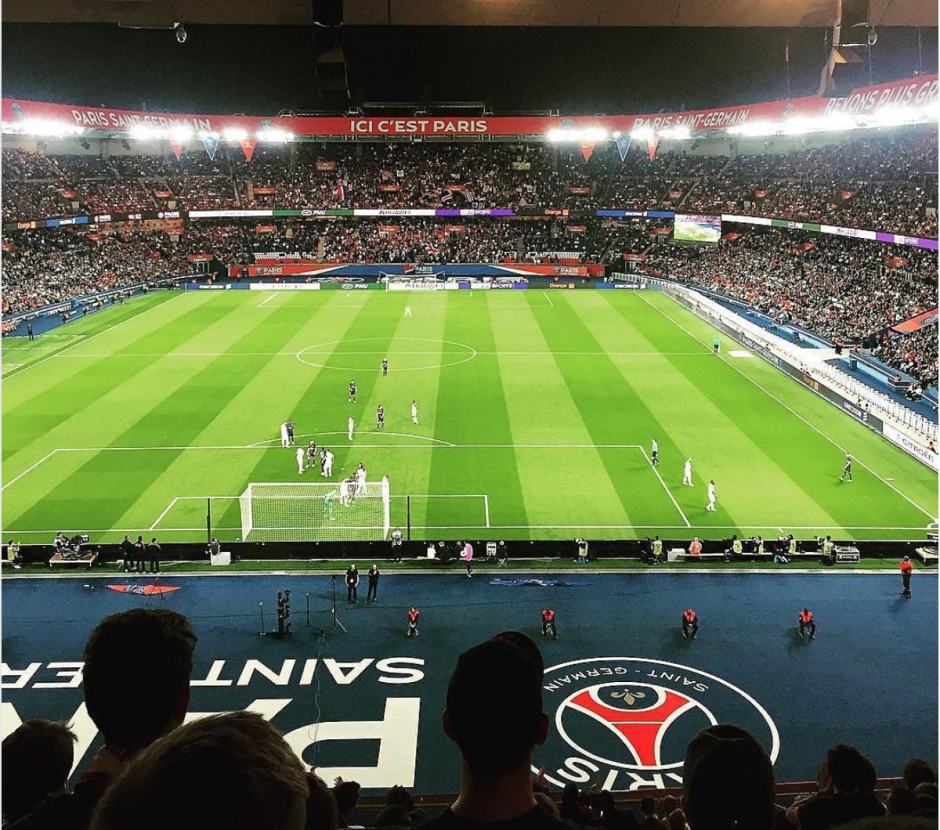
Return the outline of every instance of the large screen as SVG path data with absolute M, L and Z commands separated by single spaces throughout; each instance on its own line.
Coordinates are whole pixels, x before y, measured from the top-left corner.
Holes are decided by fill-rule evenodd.
M 717 244 L 721 236 L 721 216 L 685 215 L 675 213 L 673 239 L 679 241 Z

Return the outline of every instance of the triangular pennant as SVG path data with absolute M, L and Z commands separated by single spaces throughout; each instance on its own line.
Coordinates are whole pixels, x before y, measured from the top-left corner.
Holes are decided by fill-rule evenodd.
M 218 147 L 219 139 L 217 136 L 207 135 L 202 140 L 203 145 L 211 161 L 213 161 Z
M 629 134 L 619 134 L 615 139 L 622 163 L 624 161 L 630 146 L 631 140 Z
M 589 160 L 593 152 L 595 145 L 595 141 L 580 141 L 580 147 L 585 163 Z
M 183 143 L 177 139 L 171 138 L 170 143 L 177 161 L 180 160 Z
M 660 141 L 659 136 L 651 135 L 647 138 L 647 148 L 649 160 L 653 161 Z
M 251 163 L 252 156 L 257 144 L 256 139 L 244 138 L 239 143 L 247 161 Z

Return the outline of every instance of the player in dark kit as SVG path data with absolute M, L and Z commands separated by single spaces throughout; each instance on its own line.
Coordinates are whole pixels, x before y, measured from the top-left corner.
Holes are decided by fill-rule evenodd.
M 415 606 L 411 606 L 407 613 L 408 625 L 408 637 L 416 637 L 418 634 L 418 623 L 420 615 L 420 611 Z
M 808 630 L 811 639 L 816 639 L 816 625 L 813 613 L 808 608 L 804 608 L 798 615 L 799 631 L 799 635 L 802 639 Z
M 697 633 L 699 626 L 696 612 L 690 607 L 683 612 L 682 619 L 682 633 L 684 638 L 696 639 Z
M 545 637 L 550 628 L 554 640 L 558 638 L 555 617 L 555 611 L 552 609 L 543 609 L 542 614 L 542 636 Z
M 356 403 L 357 389 L 356 383 L 353 379 L 349 383 L 349 402 Z
M 315 468 L 317 461 L 317 446 L 314 441 L 310 441 L 307 450 L 307 469 Z
M 382 364 L 382 372 L 383 376 L 387 376 L 388 372 L 388 359 L 383 357 Z
M 294 426 L 292 420 L 288 419 L 286 423 L 286 427 L 289 441 L 290 445 L 294 445 Z
M 376 414 L 377 423 L 376 424 L 376 429 L 384 430 L 384 426 L 385 414 L 384 407 L 380 405 L 377 407 Z

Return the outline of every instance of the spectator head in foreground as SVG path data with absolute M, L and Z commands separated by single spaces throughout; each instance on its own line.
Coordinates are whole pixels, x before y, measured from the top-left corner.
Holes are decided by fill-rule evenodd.
M 460 819 L 478 822 L 508 820 L 535 809 L 531 769 L 533 750 L 545 741 L 549 726 L 542 699 L 542 660 L 532 640 L 517 632 L 508 632 L 478 645 L 461 654 L 450 680 L 442 719 L 445 733 L 458 747 L 462 760 L 460 795 L 451 810 Z
M 908 789 L 912 790 L 920 784 L 925 782 L 930 783 L 937 783 L 937 774 L 927 761 L 917 758 L 913 758 L 906 765 L 904 769 L 903 776 L 906 785 Z
M 241 712 L 205 717 L 179 728 L 140 753 L 105 794 L 92 820 L 91 830 L 166 830 L 203 830 L 210 827 L 223 827 L 227 830 L 305 830 L 309 786 L 305 767 L 277 729 L 257 713 Z
M 775 824 L 774 777 L 771 761 L 762 746 L 743 728 L 730 724 L 717 724 L 702 731 L 687 745 L 683 771 L 683 808 L 689 825 L 696 830 L 724 830 L 728 828 L 747 828 L 751 830 L 770 830 Z
M 338 830 L 338 812 L 335 800 L 331 791 L 325 782 L 312 772 L 308 772 L 306 776 L 309 790 L 306 805 L 306 830 Z
M 6 823 L 11 823 L 28 813 L 46 796 L 64 791 L 74 759 L 75 734 L 63 723 L 39 719 L 25 721 L 2 741 L 2 774 L 3 818 Z
M 189 704 L 192 661 L 196 638 L 185 616 L 166 609 L 134 609 L 107 617 L 94 630 L 85 647 L 83 679 L 86 706 L 90 717 L 103 735 L 106 748 L 124 760 L 182 724 Z
M 361 790 L 359 782 L 338 780 L 332 791 L 337 807 L 340 827 L 348 827 L 356 812 Z

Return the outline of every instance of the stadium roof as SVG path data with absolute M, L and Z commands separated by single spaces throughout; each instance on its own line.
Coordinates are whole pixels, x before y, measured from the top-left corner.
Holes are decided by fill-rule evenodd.
M 526 26 L 687 27 L 806 27 L 830 25 L 835 17 L 836 0 L 714 0 L 710 2 L 684 2 L 678 0 L 474 0 L 343 0 L 344 23 L 356 26 Z M 5 0 L 2 9 L 3 23 L 117 23 L 129 26 L 162 27 L 178 22 L 198 24 L 277 25 L 310 25 L 318 4 L 315 0 L 195 0 L 186 3 L 179 0 L 76 0 Z M 872 0 L 871 21 L 880 26 L 937 26 L 938 20 L 937 0 Z

